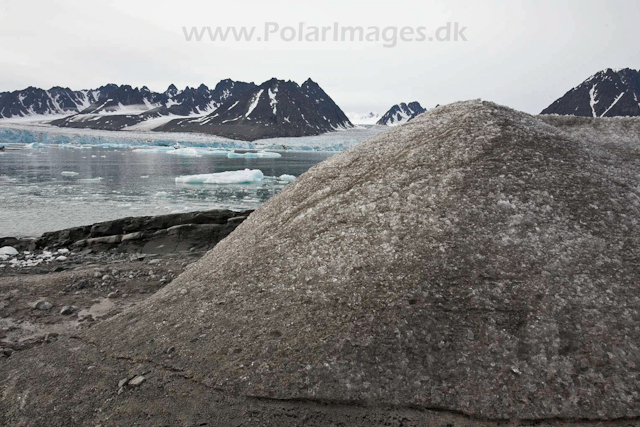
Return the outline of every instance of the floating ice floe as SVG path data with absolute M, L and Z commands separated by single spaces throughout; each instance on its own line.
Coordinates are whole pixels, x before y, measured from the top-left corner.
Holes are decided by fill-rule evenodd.
M 158 198 L 162 198 L 170 196 L 169 195 L 168 193 L 164 191 L 160 191 L 155 194 L 154 197 Z
M 262 170 L 256 170 L 245 169 L 238 171 L 231 171 L 216 173 L 195 175 L 179 176 L 174 179 L 177 184 L 239 184 L 258 183 L 263 181 L 264 177 Z
M 22 148 L 27 149 L 33 149 L 46 148 L 46 146 L 37 142 L 35 142 L 27 144 Z
M 295 180 L 296 178 L 295 176 L 286 174 L 280 175 L 277 179 L 281 181 L 291 182 Z
M 228 152 L 227 156 L 229 159 L 240 158 L 263 158 L 261 159 L 270 158 L 278 158 L 282 157 L 280 153 L 263 151 L 255 152 L 237 153 L 234 151 L 230 151 L 232 152 Z
M 102 181 L 104 179 L 101 177 L 95 177 L 97 178 L 93 178 L 79 179 L 78 182 L 91 183 L 97 183 Z
M 78 176 L 79 174 L 79 173 L 71 171 L 64 171 L 60 173 L 62 174 L 60 175 L 69 177 Z
M 17 250 L 13 247 L 9 246 L 5 246 L 1 248 L 0 249 L 0 255 L 11 256 L 15 256 L 19 254 L 18 250 Z
M 195 148 L 182 148 L 178 149 L 174 149 L 169 151 L 166 151 L 167 154 L 169 154 L 188 157 L 201 157 L 201 156 Z

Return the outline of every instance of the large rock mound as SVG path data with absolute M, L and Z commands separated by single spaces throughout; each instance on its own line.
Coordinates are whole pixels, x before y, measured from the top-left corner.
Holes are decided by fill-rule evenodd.
M 289 416 L 306 412 L 311 401 L 343 407 L 314 425 L 349 420 L 348 425 L 400 425 L 401 418 L 385 418 L 380 412 L 424 421 L 455 416 L 459 425 L 480 420 L 526 419 L 559 422 L 566 420 L 637 420 L 640 415 L 640 351 L 640 288 L 638 151 L 626 146 L 626 154 L 610 153 L 532 117 L 488 102 L 472 101 L 436 108 L 410 122 L 317 165 L 249 217 L 236 231 L 168 286 L 140 306 L 92 329 L 67 350 L 60 343 L 12 356 L 1 370 L 0 420 L 11 424 L 28 419 L 114 423 L 144 413 L 149 419 L 177 424 L 196 423 L 196 414 L 218 414 L 218 425 L 231 425 L 229 407 L 242 422 L 251 424 L 252 415 L 265 425 L 295 425 Z M 298 405 L 291 412 L 260 419 L 266 407 L 229 397 Z M 117 381 L 143 372 L 149 380 L 138 389 L 116 396 Z M 362 418 L 346 413 L 348 405 L 358 405 Z

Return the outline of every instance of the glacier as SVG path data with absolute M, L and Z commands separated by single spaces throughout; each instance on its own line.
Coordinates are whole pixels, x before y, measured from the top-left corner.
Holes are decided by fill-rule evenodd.
M 31 148 L 41 148 L 45 146 L 55 146 L 67 148 L 96 147 L 109 148 L 156 147 L 173 147 L 177 142 L 184 147 L 195 147 L 225 150 L 273 150 L 337 152 L 344 151 L 373 136 L 388 129 L 386 126 L 359 126 L 348 129 L 342 129 L 316 136 L 300 137 L 276 138 L 248 141 L 232 140 L 227 138 L 196 133 L 166 132 L 159 132 L 139 130 L 115 131 L 69 128 L 61 128 L 48 124 L 46 120 L 21 121 L 16 119 L 0 119 L 0 141 L 10 143 L 34 144 Z M 202 155 L 213 155 L 209 153 L 198 153 Z

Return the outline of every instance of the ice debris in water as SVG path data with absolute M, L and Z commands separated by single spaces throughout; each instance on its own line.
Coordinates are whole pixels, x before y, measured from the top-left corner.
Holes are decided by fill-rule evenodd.
M 161 153 L 182 156 L 190 157 L 213 156 L 226 157 L 229 151 L 225 149 L 215 148 L 196 148 L 192 147 L 176 149 L 172 147 L 160 147 L 158 148 L 139 148 L 132 150 L 132 152 L 141 153 Z
M 284 174 L 280 176 L 279 175 L 278 180 L 282 181 L 291 182 L 295 180 L 296 178 L 295 176 L 287 174 Z
M 228 159 L 241 158 L 282 158 L 281 154 L 274 152 L 263 151 L 255 152 L 237 153 L 234 151 L 232 151 L 227 154 Z
M 194 175 L 179 176 L 174 179 L 177 184 L 241 184 L 262 182 L 264 178 L 263 171 L 256 169 L 252 170 L 248 169 L 243 170 L 222 172 L 218 173 Z
M 181 149 L 176 149 L 169 151 L 165 153 L 170 154 L 188 157 L 201 157 L 201 156 L 195 148 L 179 148 Z
M 64 176 L 71 177 L 79 175 L 79 173 L 71 171 L 64 171 L 60 173 L 62 174 L 60 175 Z
M 22 148 L 27 149 L 33 149 L 42 148 L 46 148 L 46 146 L 37 142 L 34 142 L 32 143 L 27 144 Z

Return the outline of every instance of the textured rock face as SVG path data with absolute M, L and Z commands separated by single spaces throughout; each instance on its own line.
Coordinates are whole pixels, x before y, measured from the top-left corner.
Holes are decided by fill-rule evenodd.
M 61 359 L 57 370 L 31 375 L 29 368 L 44 362 L 43 353 L 33 352 L 5 367 L 0 405 L 8 420 L 21 419 L 9 403 L 29 392 L 25 413 L 45 410 L 55 390 L 42 391 L 42 385 L 57 380 L 67 403 L 56 401 L 56 413 L 90 411 L 96 405 L 115 414 L 119 409 L 100 403 L 122 376 L 115 363 L 152 361 L 155 368 L 179 373 L 200 387 L 236 395 L 288 400 L 357 403 L 379 407 L 410 407 L 466 414 L 474 419 L 612 419 L 640 417 L 638 367 L 640 363 L 639 241 L 638 152 L 631 146 L 608 152 L 593 142 L 580 140 L 531 116 L 486 102 L 472 101 L 440 107 L 314 167 L 264 205 L 198 263 L 142 305 L 92 329 L 89 339 L 104 361 L 82 387 L 92 394 L 71 391 L 68 384 L 91 359 L 72 362 Z M 154 397 L 146 393 L 144 402 L 156 402 L 172 389 L 170 383 Z M 175 397 L 183 408 L 195 405 L 188 396 Z M 175 348 L 168 360 L 167 348 Z

